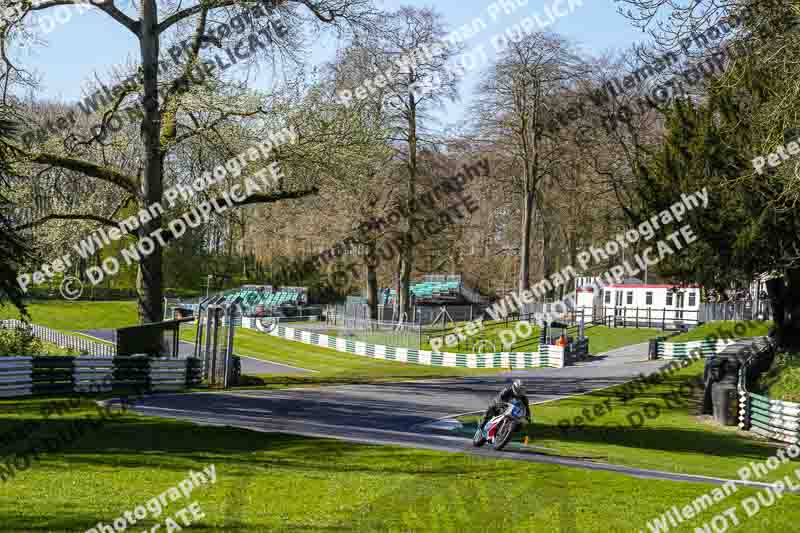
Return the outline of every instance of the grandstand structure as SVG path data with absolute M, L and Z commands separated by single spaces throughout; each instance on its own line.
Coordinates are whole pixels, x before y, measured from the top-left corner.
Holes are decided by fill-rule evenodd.
M 214 305 L 231 305 L 238 306 L 243 316 L 278 316 L 295 313 L 290 311 L 307 304 L 307 289 L 303 287 L 273 287 L 269 285 L 245 285 L 239 288 L 228 290 L 213 296 L 203 304 Z
M 464 282 L 460 274 L 450 275 L 430 274 L 425 276 L 419 281 L 413 282 L 409 290 L 412 296 L 412 304 L 419 305 L 457 305 L 486 304 L 486 299 L 477 292 L 469 288 Z M 379 305 L 388 306 L 394 306 L 397 300 L 397 294 L 395 289 L 385 288 L 379 291 Z
M 388 288 L 379 289 L 377 315 L 379 321 L 424 324 L 432 323 L 440 313 L 442 308 L 446 307 L 455 320 L 469 320 L 480 315 L 488 300 L 476 291 L 468 287 L 460 274 L 428 274 L 412 282 L 410 287 L 411 299 L 411 311 L 409 317 L 400 317 L 398 313 L 398 301 L 396 289 Z M 362 296 L 350 296 L 344 305 L 329 306 L 325 314 L 335 317 L 334 324 L 341 319 L 366 319 L 370 316 L 366 298 Z
M 307 289 L 303 287 L 275 287 L 268 285 L 245 285 L 238 288 L 228 290 L 191 302 L 167 302 L 167 307 L 172 308 L 173 318 L 177 309 L 184 316 L 198 315 L 201 309 L 211 306 L 236 307 L 238 316 L 255 317 L 283 317 L 294 316 L 302 314 L 303 307 L 307 305 Z

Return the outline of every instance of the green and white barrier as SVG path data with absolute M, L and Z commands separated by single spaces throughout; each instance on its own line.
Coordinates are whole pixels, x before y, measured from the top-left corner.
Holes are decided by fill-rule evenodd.
M 739 415 L 740 422 L 739 427 L 744 430 L 748 430 L 768 438 L 792 444 L 800 444 L 800 404 L 771 399 L 762 395 L 740 390 Z
M 722 339 L 716 340 L 707 339 L 699 341 L 675 342 L 658 341 L 657 350 L 659 358 L 668 359 L 684 359 L 689 358 L 693 353 L 698 353 L 705 357 L 710 357 L 720 353 L 726 348 L 737 341 L 733 339 Z
M 469 354 L 429 351 L 374 344 L 277 325 L 273 323 L 266 326 L 259 319 L 253 322 L 257 330 L 276 337 L 335 350 L 340 352 L 386 360 L 434 366 L 473 368 L 509 368 L 520 369 L 542 367 L 560 368 L 564 366 L 564 357 L 563 348 L 552 346 L 541 352 L 503 352 L 476 354 Z

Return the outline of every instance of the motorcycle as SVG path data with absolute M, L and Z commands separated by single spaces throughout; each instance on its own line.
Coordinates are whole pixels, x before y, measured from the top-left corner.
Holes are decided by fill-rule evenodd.
M 502 450 L 510 440 L 514 432 L 522 426 L 526 411 L 525 407 L 517 400 L 513 400 L 506 405 L 503 412 L 488 421 L 483 429 L 478 427 L 473 438 L 473 445 L 476 447 L 481 447 L 487 442 L 491 443 L 494 449 L 498 451 Z

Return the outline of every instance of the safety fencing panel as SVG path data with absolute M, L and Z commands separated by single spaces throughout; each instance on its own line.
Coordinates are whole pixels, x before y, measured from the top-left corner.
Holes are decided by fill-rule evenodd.
M 0 357 L 0 397 L 6 398 L 9 397 L 28 396 L 32 394 L 33 383 L 32 378 L 33 366 L 30 357 Z
M 676 342 L 666 342 L 662 337 L 657 340 L 657 353 L 659 358 L 668 359 L 685 359 L 694 356 L 710 357 L 720 353 L 726 348 L 738 341 L 733 339 L 727 340 L 715 340 L 707 339 L 698 341 Z
M 107 358 L 97 357 L 43 356 L 39 357 L 0 357 L 0 397 L 21 397 L 33 395 L 141 391 L 153 392 L 182 390 L 200 385 L 202 381 L 202 362 L 194 358 L 176 359 L 149 358 L 144 356 Z
M 430 351 L 367 343 L 273 324 L 265 325 L 263 321 L 256 321 L 255 325 L 258 330 L 280 338 L 331 349 L 342 352 L 379 359 L 433 366 L 475 368 L 510 368 L 519 369 L 541 367 L 551 367 L 560 368 L 564 366 L 564 349 L 549 345 L 545 353 L 535 352 L 456 353 Z
M 744 390 L 740 390 L 739 415 L 740 422 L 739 427 L 768 438 L 792 444 L 800 444 L 800 404 L 776 400 Z
M 150 389 L 153 391 L 170 391 L 181 390 L 186 387 L 187 375 L 187 365 L 185 361 L 181 360 L 157 359 L 150 360 L 150 372 L 149 376 L 150 382 Z
M 114 358 L 81 357 L 73 359 L 73 391 L 85 393 L 94 392 L 111 392 L 114 379 Z
M 800 444 L 800 404 L 791 402 L 771 399 L 764 395 L 748 391 L 748 383 L 764 370 L 762 363 L 761 355 L 769 351 L 770 347 L 765 338 L 760 338 L 759 343 L 754 345 L 757 349 L 751 356 L 744 361 L 739 370 L 738 388 L 739 400 L 739 428 L 770 439 L 790 444 Z

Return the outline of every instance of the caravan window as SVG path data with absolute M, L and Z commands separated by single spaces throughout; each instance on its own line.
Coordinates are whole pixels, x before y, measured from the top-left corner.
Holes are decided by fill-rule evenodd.
M 691 308 L 692 307 L 696 305 L 696 293 L 693 291 L 689 293 L 688 304 Z
M 668 291 L 667 290 L 666 297 L 666 305 L 668 306 L 672 306 L 673 304 L 673 296 L 672 292 Z
M 652 305 L 653 303 L 653 292 L 651 291 L 647 291 L 645 294 L 646 302 L 645 300 L 646 305 Z
M 627 295 L 626 301 L 627 305 L 632 305 L 633 303 L 633 291 L 627 291 Z
M 605 297 L 604 301 L 606 304 L 610 304 L 611 302 L 611 291 L 604 291 L 604 295 Z

